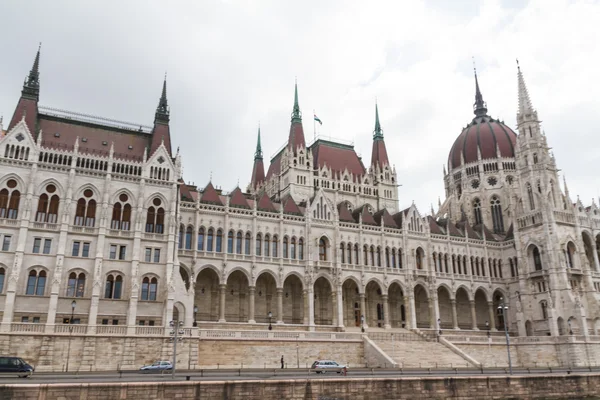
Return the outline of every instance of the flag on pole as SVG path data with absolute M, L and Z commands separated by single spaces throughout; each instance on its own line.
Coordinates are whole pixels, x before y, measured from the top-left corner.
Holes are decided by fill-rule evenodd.
M 320 124 L 321 125 L 322 125 L 322 121 L 318 118 L 316 114 L 314 114 L 314 120 Z

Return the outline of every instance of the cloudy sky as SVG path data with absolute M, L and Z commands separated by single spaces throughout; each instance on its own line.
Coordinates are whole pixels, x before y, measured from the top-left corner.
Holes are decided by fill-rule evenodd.
M 40 104 L 117 119 L 151 125 L 166 70 L 167 74 L 173 144 L 182 148 L 185 180 L 204 187 L 212 173 L 214 183 L 228 191 L 239 183 L 244 189 L 250 179 L 257 128 L 260 121 L 266 162 L 286 142 L 293 102 L 293 84 L 297 77 L 307 141 L 313 138 L 312 109 L 324 121 L 319 134 L 354 142 L 365 163 L 369 164 L 376 98 L 391 162 L 397 167 L 401 208 L 414 201 L 423 212 L 443 194 L 442 167 L 457 136 L 473 115 L 474 88 L 472 58 L 476 60 L 481 88 L 490 113 L 514 128 L 516 124 L 517 96 L 516 57 L 520 62 L 530 93 L 559 166 L 568 179 L 569 189 L 587 204 L 600 195 L 599 69 L 600 55 L 600 2 L 556 0 L 469 0 L 353 1 L 349 0 L 181 1 L 2 1 L 0 112 L 7 120 L 12 116 L 25 75 L 30 68 L 40 40 L 42 44 Z

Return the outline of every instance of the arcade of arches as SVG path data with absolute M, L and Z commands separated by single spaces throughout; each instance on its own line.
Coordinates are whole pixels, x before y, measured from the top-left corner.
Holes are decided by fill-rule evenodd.
M 454 292 L 442 284 L 432 296 L 424 284 L 418 283 L 411 292 L 397 282 L 391 282 L 386 293 L 380 281 L 372 279 L 361 289 L 359 282 L 353 277 L 346 278 L 337 291 L 328 276 L 319 276 L 311 287 L 307 287 L 299 275 L 291 274 L 284 278 L 283 287 L 278 287 L 275 276 L 270 271 L 264 271 L 258 275 L 255 286 L 250 286 L 246 273 L 241 270 L 235 270 L 228 275 L 226 284 L 222 284 L 216 271 L 211 268 L 203 268 L 196 277 L 194 303 L 198 310 L 195 316 L 197 322 L 221 322 L 266 323 L 296 325 L 343 327 L 417 328 L 434 329 L 492 329 L 503 329 L 502 315 L 496 313 L 503 294 L 500 290 L 496 290 L 489 300 L 489 293 L 480 288 L 473 295 L 462 285 Z

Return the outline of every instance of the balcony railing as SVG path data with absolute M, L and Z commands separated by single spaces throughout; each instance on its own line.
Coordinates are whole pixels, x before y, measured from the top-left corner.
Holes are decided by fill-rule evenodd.
M 13 332 L 34 332 L 43 333 L 45 329 L 45 324 L 39 323 L 12 323 L 11 326 L 10 331 Z

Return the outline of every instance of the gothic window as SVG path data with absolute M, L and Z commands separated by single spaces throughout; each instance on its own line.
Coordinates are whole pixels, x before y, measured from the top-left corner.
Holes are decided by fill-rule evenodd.
M 503 233 L 504 231 L 503 218 L 502 213 L 502 209 L 500 200 L 497 196 L 493 196 L 491 200 L 491 210 L 492 214 L 493 228 L 495 233 Z
M 403 260 L 402 249 L 398 249 L 398 266 L 399 268 L 403 268 Z
M 131 206 L 128 202 L 128 194 L 122 193 L 119 197 L 118 201 L 113 205 L 113 211 L 111 223 L 111 229 L 128 231 L 130 230 L 131 212 Z
M 374 246 L 371 246 L 370 249 L 370 257 L 371 265 L 373 266 L 377 265 L 375 263 L 375 251 Z
M 245 236 L 244 249 L 244 254 L 246 255 L 250 255 L 251 251 L 251 235 L 248 231 Z
M 20 200 L 20 193 L 17 189 L 16 191 L 17 183 L 15 179 L 9 179 L 6 184 L 7 188 L 0 190 L 0 218 L 16 219 L 18 215 Z
M 272 257 L 278 257 L 278 239 L 277 235 L 273 235 L 272 242 Z
M 575 268 L 574 259 L 573 255 L 574 256 L 576 251 L 575 246 L 572 241 L 567 244 L 567 246 L 565 252 L 566 260 L 567 264 L 567 268 Z
M 270 255 L 270 241 L 271 239 L 269 235 L 265 235 L 264 244 L 264 255 L 267 257 L 271 256 Z
M 451 256 L 452 264 L 452 270 L 453 274 L 455 274 L 457 273 L 456 264 L 456 259 L 455 255 L 453 255 Z
M 502 279 L 503 279 L 503 275 L 502 260 L 498 260 L 497 262 L 499 278 Z
M 385 264 L 386 268 L 390 268 L 390 251 L 389 247 L 386 247 L 385 252 Z
M 59 203 L 59 199 L 58 195 L 52 193 L 56 193 L 56 187 L 52 184 L 48 184 L 45 189 L 45 192 L 40 196 L 38 204 L 38 208 L 36 216 L 36 222 L 42 222 L 55 223 L 57 222 Z
M 528 197 L 530 206 L 530 210 L 534 210 L 535 208 L 534 196 L 531 184 L 528 183 L 527 186 Z
M 377 262 L 377 266 L 380 267 L 382 266 L 381 261 L 381 248 L 378 246 L 376 250 Z
M 147 214 L 146 229 L 145 231 L 149 233 L 157 233 L 162 234 L 164 231 L 164 217 L 165 213 L 163 208 L 160 206 L 162 201 L 158 198 L 154 198 L 152 203 L 153 205 L 148 208 Z
M 533 153 L 533 163 L 536 164 L 538 163 L 538 157 L 537 153 Z
M 121 299 L 122 293 L 123 283 L 123 279 L 121 275 L 111 274 L 107 276 L 105 286 L 105 292 L 104 297 L 107 299 Z
M 192 243 L 193 229 L 190 225 L 186 230 L 185 239 L 185 249 L 187 250 L 191 250 L 192 248 Z
M 416 253 L 416 266 L 419 270 L 423 269 L 423 252 L 421 248 L 417 248 Z
M 229 231 L 227 241 L 227 253 L 232 254 L 233 252 L 234 239 L 234 235 L 233 231 Z
M 365 244 L 363 248 L 364 264 L 365 266 L 369 265 L 368 260 L 368 246 L 366 245 Z
M 360 264 L 359 249 L 359 248 L 358 244 L 354 244 L 354 254 L 355 264 L 358 265 Z
M 242 246 L 243 236 L 242 232 L 238 232 L 236 236 L 236 254 L 242 254 Z
M 220 254 L 223 250 L 222 249 L 223 233 L 224 232 L 220 229 L 217 230 L 216 241 L 216 247 L 215 251 Z
M 42 271 L 31 270 L 29 274 L 27 284 L 26 295 L 44 296 L 46 277 L 46 272 L 42 270 Z
M 78 273 L 72 272 L 69 276 L 67 288 L 66 297 L 83 297 L 85 288 L 85 273 Z
M 298 241 L 298 258 L 299 260 L 303 260 L 304 258 L 304 243 L 303 238 L 300 238 Z
M 5 272 L 4 268 L 0 268 L 0 294 L 2 293 L 3 289 L 5 276 Z
M 481 201 L 478 198 L 474 200 L 473 205 L 473 209 L 474 215 L 475 225 L 479 225 L 482 224 L 481 202 Z
M 547 320 L 548 319 L 547 306 L 547 302 L 545 301 L 541 301 L 540 305 L 541 305 L 542 318 L 543 320 Z
M 82 197 L 78 200 L 76 208 L 76 213 L 74 223 L 77 226 L 94 227 L 95 223 L 96 201 L 92 199 L 93 195 L 93 191 L 90 189 L 86 189 L 84 192 Z
M 183 249 L 184 233 L 184 229 L 185 229 L 183 225 L 180 225 L 178 241 L 178 245 L 179 249 Z
M 347 246 L 347 257 L 348 259 L 347 264 L 352 264 L 352 247 L 351 243 L 348 243 Z
M 391 251 L 391 267 L 393 268 L 397 268 L 396 257 L 396 250 L 394 247 Z
M 552 206 L 556 207 L 555 193 L 554 182 L 552 181 L 550 181 L 550 193 L 552 204 Z
M 146 301 L 156 301 L 157 297 L 157 286 L 158 282 L 156 277 L 144 277 L 142 281 L 141 296 L 141 300 Z
M 204 227 L 200 227 L 198 232 L 197 239 L 197 250 L 199 251 L 203 251 L 204 249 L 204 243 L 205 231 Z M 212 248 L 212 244 L 211 242 L 211 246 Z
M 213 250 L 214 231 L 213 228 L 209 228 L 207 234 L 207 240 L 206 247 L 207 251 L 212 252 Z
M 255 244 L 255 255 L 260 256 L 262 252 L 262 236 L 259 232 L 256 237 Z M 268 255 L 268 252 L 267 253 Z
M 345 264 L 346 263 L 345 256 L 345 244 L 341 242 L 340 247 L 341 263 Z
M 288 238 L 286 235 L 283 239 L 282 245 L 283 253 L 283 258 L 288 258 Z
M 322 261 L 327 261 L 327 246 L 326 241 L 323 237 L 319 239 L 319 260 Z
M 511 277 L 515 278 L 514 277 L 516 276 L 515 271 L 514 265 L 513 263 L 513 259 L 511 258 L 509 258 L 510 272 L 511 270 Z
M 535 271 L 539 271 L 542 270 L 542 265 L 541 256 L 539 250 L 536 246 L 533 246 L 532 254 L 534 263 Z

